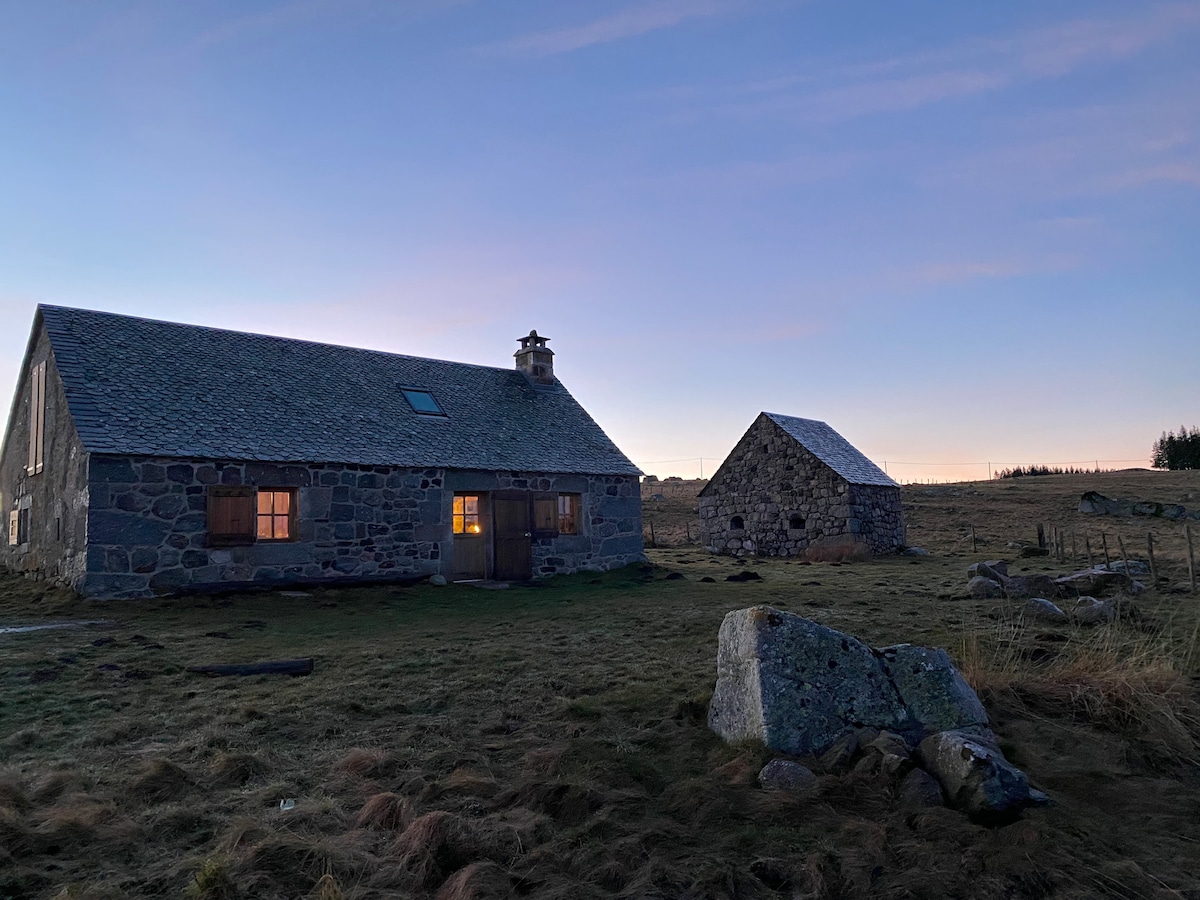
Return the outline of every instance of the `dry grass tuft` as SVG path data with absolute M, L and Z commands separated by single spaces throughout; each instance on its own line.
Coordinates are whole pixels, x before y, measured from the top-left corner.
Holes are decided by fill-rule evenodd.
M 800 559 L 809 562 L 837 563 L 852 562 L 861 562 L 870 558 L 870 554 L 861 544 L 844 542 L 838 542 L 809 546 L 800 557 Z
M 370 860 L 362 850 L 351 843 L 333 838 L 305 835 L 289 832 L 278 832 L 269 834 L 246 850 L 238 866 L 239 884 L 246 892 L 269 893 L 268 886 L 282 888 L 293 894 L 297 878 L 304 878 L 315 884 L 324 876 L 352 881 L 363 876 L 370 867 Z
M 256 778 L 264 777 L 271 771 L 271 767 L 257 755 L 250 753 L 223 753 L 217 755 L 211 764 L 210 769 L 215 783 L 222 786 L 239 787 Z
M 197 870 L 185 890 L 185 896 L 191 900 L 240 900 L 242 895 L 232 874 L 229 861 L 217 858 L 208 858 Z
M 128 783 L 127 790 L 131 796 L 149 803 L 157 803 L 181 799 L 193 789 L 195 782 L 192 776 L 179 766 L 167 759 L 155 759 L 146 762 L 141 771 Z
M 55 806 L 38 812 L 39 822 L 35 831 L 46 852 L 54 852 L 54 848 L 71 847 L 83 845 L 118 843 L 131 840 L 137 832 L 136 825 L 120 814 L 113 804 L 97 800 L 85 794 L 72 794 L 64 796 Z
M 440 883 L 447 874 L 472 861 L 478 854 L 466 822 L 458 816 L 444 811 L 434 811 L 423 815 L 413 821 L 396 840 L 390 851 L 397 859 L 399 866 L 419 884 L 428 888 Z
M 32 807 L 32 803 L 20 783 L 15 777 L 0 777 L 0 810 L 10 810 L 19 814 L 27 813 Z
M 1064 650 L 1045 665 L 1032 664 L 1022 648 L 1030 642 L 1024 623 L 1001 624 L 1002 633 L 991 638 L 974 633 L 965 636 L 961 655 L 963 675 L 983 698 L 1011 698 L 1036 713 L 1052 717 L 1066 717 L 1096 725 L 1136 741 L 1153 755 L 1169 761 L 1200 764 L 1200 701 L 1187 673 L 1195 652 L 1194 635 L 1191 642 L 1174 640 L 1169 628 L 1151 632 L 1135 632 L 1113 625 L 1087 631 L 1076 630 Z
M 331 873 L 325 872 L 317 882 L 314 888 L 314 892 L 317 900 L 346 900 L 346 895 L 335 877 Z
M 399 831 L 406 829 L 413 819 L 413 811 L 407 799 L 391 792 L 386 792 L 373 795 L 368 799 L 356 817 L 355 828 L 370 828 Z
M 54 801 L 65 794 L 84 792 L 92 786 L 91 781 L 79 773 L 71 770 L 61 770 L 46 774 L 34 783 L 31 792 L 32 799 L 39 804 L 46 804 Z
M 396 769 L 397 761 L 390 753 L 381 749 L 372 749 L 356 747 L 349 750 L 335 766 L 334 771 L 345 772 L 360 778 L 364 777 L 381 778 L 391 773 Z
M 472 863 L 452 874 L 442 885 L 435 895 L 435 900 L 505 900 L 513 895 L 511 878 L 495 863 L 485 861 Z

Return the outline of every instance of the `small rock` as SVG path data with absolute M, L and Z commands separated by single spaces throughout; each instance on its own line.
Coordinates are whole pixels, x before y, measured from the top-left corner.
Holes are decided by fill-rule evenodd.
M 820 758 L 820 764 L 825 771 L 835 773 L 842 772 L 848 769 L 853 758 L 860 746 L 858 738 L 854 732 L 849 732 L 838 739 Z
M 942 789 L 936 778 L 921 768 L 913 768 L 902 780 L 899 787 L 899 800 L 902 808 L 907 809 L 929 808 L 944 806 L 945 800 Z
M 1059 607 L 1050 601 L 1043 598 L 1031 598 L 1020 608 L 1020 615 L 1024 618 L 1036 621 L 1042 621 L 1056 623 L 1067 623 L 1069 616 Z
M 768 763 L 759 773 L 758 780 L 764 790 L 796 792 L 805 790 L 814 784 L 816 780 L 816 775 L 806 767 L 797 762 L 781 759 L 775 759 Z
M 665 580 L 682 580 L 686 578 L 682 573 L 676 572 L 671 572 L 665 576 Z
M 980 576 L 999 582 L 1008 575 L 1008 565 L 1006 561 L 996 560 L 995 561 L 977 562 L 968 567 L 967 574 L 968 579 Z
M 701 583 L 715 583 L 716 579 L 710 576 L 703 576 L 700 580 Z
M 726 576 L 726 582 L 744 582 L 761 580 L 761 576 L 757 572 L 746 570 L 736 574 Z
M 970 597 L 977 599 L 989 599 L 1000 598 L 1003 594 L 1003 590 L 999 582 L 982 576 L 977 576 L 970 579 L 967 585 L 967 592 Z
M 1116 617 L 1117 609 L 1114 599 L 1100 599 L 1089 596 L 1081 596 L 1077 601 L 1072 610 L 1072 618 L 1078 623 L 1088 625 L 1114 622 Z
M 442 574 L 433 574 L 428 580 L 430 585 L 441 587 L 447 585 L 447 580 Z
M 930 554 L 928 550 L 918 547 L 908 547 L 903 551 L 903 555 L 912 557 L 929 556 Z
M 1018 554 L 1021 558 L 1049 557 L 1049 548 L 1044 547 L 1026 546 L 1021 548 Z
M 1148 563 L 1144 561 L 1136 559 L 1129 560 L 1127 565 L 1125 559 L 1113 561 L 1109 566 L 1110 571 L 1116 572 L 1131 576 L 1146 576 L 1150 574 L 1150 569 Z
M 995 820 L 1010 818 L 1029 802 L 1030 790 L 1027 776 L 1007 761 L 999 749 L 980 735 L 957 731 L 948 731 L 932 735 L 920 743 L 919 754 L 926 770 L 936 778 L 945 792 L 951 805 L 978 819 Z

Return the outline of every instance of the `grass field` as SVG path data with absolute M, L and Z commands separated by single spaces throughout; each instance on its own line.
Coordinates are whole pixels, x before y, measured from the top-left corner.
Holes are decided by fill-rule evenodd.
M 717 558 L 680 542 L 691 528 L 688 489 L 646 507 L 661 540 L 679 544 L 650 551 L 652 566 L 495 591 L 466 586 L 316 590 L 301 598 L 270 594 L 85 604 L 26 580 L 0 577 L 0 626 L 103 616 L 112 625 L 0 636 L 0 898 L 530 897 L 535 898 L 1200 897 L 1199 596 L 1173 591 L 1187 576 L 1181 525 L 1154 520 L 1085 518 L 1073 511 L 1082 490 L 1200 507 L 1200 474 L 1131 472 L 904 489 L 910 541 L 933 555 L 839 564 Z M 984 697 L 1007 755 L 1056 801 L 1009 826 L 986 829 L 949 810 L 905 812 L 884 776 L 824 776 L 813 794 L 800 798 L 763 793 L 753 778 L 768 756 L 760 746 L 724 746 L 704 725 L 714 679 L 717 628 L 725 612 L 759 602 L 798 612 L 879 645 L 904 641 L 948 647 Z M 1055 560 L 1015 560 L 1009 541 L 1032 542 L 1039 521 L 1091 537 L 1121 535 L 1131 556 L 1154 529 L 1162 583 L 1136 599 L 1140 617 L 1103 629 L 1026 625 L 1011 618 L 1000 601 L 960 600 L 968 563 L 1009 557 L 1015 570 L 1066 572 Z M 184 671 L 190 664 L 294 657 L 316 657 L 312 677 L 207 678 Z M 744 567 L 758 571 L 762 581 L 725 582 Z

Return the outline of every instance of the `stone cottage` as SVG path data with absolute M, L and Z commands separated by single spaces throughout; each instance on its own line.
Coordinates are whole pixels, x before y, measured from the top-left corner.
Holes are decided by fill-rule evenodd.
M 814 546 L 858 545 L 873 553 L 890 553 L 905 544 L 899 486 L 825 422 L 762 412 L 699 494 L 699 509 L 704 543 L 712 552 L 742 556 L 798 556 Z
M 53 306 L 38 307 L 0 455 L 0 506 L 8 517 L 8 539 L 0 548 L 0 562 L 10 570 L 69 586 L 91 598 L 125 598 L 252 586 L 414 579 L 438 573 L 449 579 L 519 580 L 621 566 L 644 559 L 638 471 L 554 376 L 553 352 L 535 331 L 519 339 L 515 369 L 494 368 Z

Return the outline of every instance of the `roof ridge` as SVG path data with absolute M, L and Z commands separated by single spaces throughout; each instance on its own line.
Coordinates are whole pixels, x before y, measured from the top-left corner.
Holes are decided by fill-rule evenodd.
M 62 312 L 102 317 L 108 319 L 120 319 L 176 328 L 200 330 L 222 334 L 256 338 L 275 342 L 334 348 L 367 354 L 376 354 L 392 358 L 436 362 L 451 365 L 508 372 L 517 370 L 504 366 L 496 366 L 408 354 L 344 344 L 267 334 L 262 332 L 248 331 L 197 324 L 76 307 L 39 303 L 37 309 L 44 314 L 48 311 L 55 313 Z

